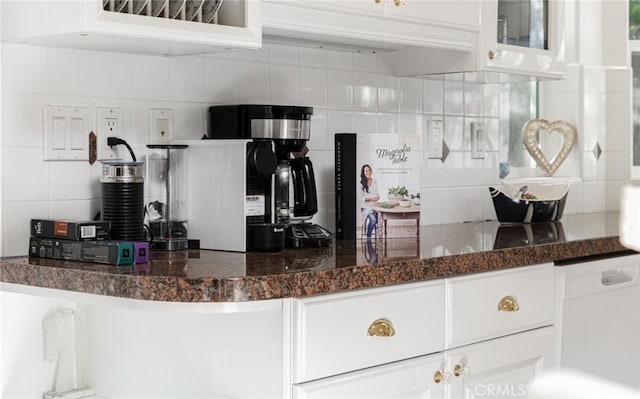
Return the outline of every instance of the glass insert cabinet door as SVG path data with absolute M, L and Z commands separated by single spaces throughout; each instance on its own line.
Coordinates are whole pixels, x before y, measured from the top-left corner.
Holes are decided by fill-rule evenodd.
M 479 57 L 483 57 L 487 69 L 506 72 L 520 71 L 524 74 L 544 78 L 555 79 L 564 77 L 564 1 L 558 0 L 482 0 L 482 10 L 483 20 L 492 21 L 496 23 L 483 23 L 481 28 L 484 48 L 484 52 L 479 52 Z
M 549 49 L 548 37 L 549 35 L 549 5 L 547 0 L 498 0 L 497 30 L 496 37 L 497 43 L 507 44 L 512 45 L 545 50 Z

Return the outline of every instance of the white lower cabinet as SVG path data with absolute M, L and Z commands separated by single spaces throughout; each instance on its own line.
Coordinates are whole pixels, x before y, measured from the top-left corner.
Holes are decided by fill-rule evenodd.
M 525 397 L 527 393 L 527 383 L 544 371 L 554 367 L 554 342 L 553 327 L 550 326 L 462 347 L 445 352 L 446 362 L 451 374 L 447 398 L 463 398 L 486 397 L 496 398 Z
M 420 283 L 294 300 L 292 304 L 292 369 L 292 398 L 429 398 L 524 397 L 528 381 L 555 365 L 553 322 L 554 265 L 550 263 Z
M 386 398 L 418 398 L 422 399 L 437 398 L 442 398 L 444 394 L 444 382 L 436 383 L 434 379 L 434 373 L 442 368 L 443 358 L 442 354 L 435 354 L 402 361 L 326 378 L 301 384 L 293 385 L 293 397 L 309 399 L 332 398 L 361 398 L 365 399 Z
M 524 397 L 527 391 L 527 383 L 553 365 L 553 326 L 538 329 L 474 344 L 435 354 L 401 361 L 295 385 L 293 389 L 293 398 L 317 399 L 324 398 L 409 398 L 423 399 L 427 398 Z

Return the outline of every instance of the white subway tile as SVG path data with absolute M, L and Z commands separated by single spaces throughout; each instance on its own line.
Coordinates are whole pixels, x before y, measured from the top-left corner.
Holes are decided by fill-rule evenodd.
M 50 201 L 61 200 L 88 200 L 98 195 L 99 193 L 92 195 L 90 182 L 91 174 L 91 166 L 86 162 L 49 162 L 49 192 L 48 196 Z
M 470 187 L 463 190 L 463 204 L 462 221 L 480 221 L 485 219 L 485 205 L 487 200 L 490 196 L 487 189 L 485 193 L 485 187 Z
M 471 83 L 465 82 L 463 88 L 464 86 L 464 111 L 465 115 L 475 115 L 479 116 L 483 114 L 484 93 L 483 95 L 482 85 Z
M 459 223 L 463 222 L 464 194 L 463 189 L 453 188 L 443 190 L 443 196 L 442 223 L 448 224 L 449 223 Z
M 584 212 L 584 191 L 583 187 L 584 183 L 579 182 L 571 184 L 567 197 L 564 214 L 576 214 Z
M 423 128 L 423 119 L 422 115 L 418 114 L 399 114 L 399 132 L 402 134 L 422 134 Z
M 299 57 L 300 65 L 311 66 L 321 68 L 327 68 L 327 53 L 325 48 L 321 47 L 313 47 L 301 46 L 299 49 Z
M 205 83 L 207 100 L 217 103 L 223 103 L 236 104 L 238 101 L 238 89 L 239 85 L 238 68 L 238 61 L 234 59 L 205 58 Z
M 269 99 L 269 64 L 241 61 L 239 64 L 238 87 L 239 85 L 238 98 L 239 103 L 268 103 Z
M 49 213 L 52 218 L 59 219 L 77 220 L 82 221 L 92 220 L 100 209 L 94 206 L 94 201 L 90 200 L 58 200 L 58 201 L 49 201 Z
M 606 137 L 606 149 L 609 151 L 624 151 L 631 148 L 631 130 L 628 126 L 629 122 L 607 122 L 604 126 L 605 132 L 604 136 Z
M 373 113 L 361 112 L 354 112 L 354 128 L 357 133 L 362 133 L 366 134 L 371 133 L 378 133 L 377 124 L 377 114 Z
M 299 96 L 300 91 L 299 76 L 299 70 L 298 66 L 280 65 L 273 65 L 272 63 L 270 70 L 270 104 L 297 105 L 300 103 Z
M 4 147 L 3 150 L 3 168 L 4 172 L 3 191 L 4 201 L 44 201 L 48 200 L 49 174 L 49 162 L 43 161 L 43 150 L 41 148 Z M 16 173 L 17 168 L 19 168 L 20 173 Z
M 443 105 L 444 97 L 443 90 L 444 84 L 442 80 L 423 79 L 422 83 L 423 97 L 423 112 L 428 113 L 443 113 L 444 108 Z
M 602 212 L 605 208 L 606 182 L 585 182 L 583 185 L 584 194 L 583 192 L 583 202 L 584 200 L 583 210 L 585 213 Z
M 620 211 L 621 192 L 623 187 L 625 183 L 620 181 L 607 181 L 606 184 L 605 211 Z
M 101 52 L 93 51 L 91 54 L 91 95 L 99 97 L 130 98 L 131 94 L 131 55 L 111 52 Z
M 629 93 L 631 89 L 632 85 L 632 69 L 624 67 L 625 68 L 609 68 L 605 71 L 606 91 L 609 92 L 616 92 Z
M 313 114 L 311 118 L 311 129 L 310 138 L 307 146 L 312 150 L 326 150 L 333 151 L 334 147 L 334 133 L 328 131 L 328 113 L 326 109 L 322 108 L 314 107 Z
M 429 225 L 442 224 L 444 221 L 444 189 L 435 188 L 433 189 L 423 189 L 421 193 L 421 210 L 420 221 L 421 225 Z
M 271 44 L 263 42 L 261 48 L 236 52 L 238 60 L 250 62 L 262 62 L 269 63 L 269 55 Z
M 444 139 L 449 149 L 455 151 L 460 151 L 465 149 L 464 134 L 465 128 L 464 123 L 465 119 L 462 117 L 446 116 L 444 119 Z
M 353 54 L 353 71 L 371 72 L 375 72 L 374 73 L 378 71 L 378 66 L 377 64 L 378 60 L 376 54 L 372 52 L 363 51 L 361 52 L 357 52 Z
M 399 124 L 400 122 L 398 113 L 378 113 L 377 124 L 377 131 L 381 133 L 391 133 L 398 134 L 403 133 L 400 131 Z
M 354 129 L 354 117 L 353 112 L 348 111 L 328 110 L 328 132 L 331 136 L 336 133 L 352 133 L 356 132 Z
M 393 74 L 394 70 L 394 53 L 386 51 L 378 51 L 377 54 L 377 64 L 378 68 L 377 69 L 378 73 Z
M 173 123 L 174 139 L 179 140 L 198 139 L 206 134 L 205 125 L 205 115 L 207 114 L 208 108 L 204 103 L 188 102 L 175 102 L 170 105 L 173 110 Z
M 398 112 L 400 107 L 400 100 L 401 96 L 399 79 L 391 75 L 379 74 L 378 77 L 378 110 L 381 112 Z
M 601 122 L 626 122 L 631 108 L 630 103 L 630 96 L 626 93 L 609 92 L 606 96 L 606 106 L 605 108 L 606 112 L 602 117 L 607 118 Z
M 2 89 L 4 93 L 47 93 L 49 89 L 48 83 L 48 63 L 47 48 L 43 47 L 2 43 Z
M 454 81 L 444 80 L 444 110 L 445 114 L 462 115 L 464 112 L 464 96 L 463 83 L 459 81 Z
M 496 84 L 486 84 L 483 86 L 483 90 L 484 102 L 483 107 L 484 115 L 488 117 L 500 117 L 500 85 Z
M 297 46 L 291 45 L 273 44 L 269 44 L 269 56 L 271 64 L 280 64 L 299 65 L 299 51 Z
M 629 153 L 627 152 L 610 152 L 610 151 L 605 154 L 605 173 L 604 178 L 607 182 L 614 181 L 624 181 L 628 179 L 629 175 L 630 164 Z
M 332 70 L 328 70 L 327 79 L 327 84 L 328 88 L 327 95 L 328 107 L 330 108 L 351 110 L 353 106 L 353 96 L 354 86 L 353 75 L 351 71 Z
M 91 53 L 87 51 L 57 48 L 49 48 L 48 55 L 49 92 L 55 94 L 61 95 L 88 96 L 91 94 Z
M 326 69 L 322 68 L 306 67 L 300 67 L 300 105 L 327 107 L 327 74 Z
M 169 58 L 160 56 L 132 55 L 131 62 L 132 62 L 131 73 L 131 97 L 137 99 L 164 100 L 169 99 Z
M 170 100 L 179 101 L 205 101 L 208 97 L 205 88 L 205 57 L 194 56 L 192 57 L 182 57 L 170 58 L 169 63 L 169 96 Z
M 42 94 L 5 94 L 3 104 L 2 137 L 4 142 L 3 145 L 7 147 L 17 146 L 24 147 L 37 147 L 42 148 L 43 144 L 43 107 L 48 104 L 48 99 L 46 95 Z
M 6 201 L 2 204 L 4 217 L 2 226 L 3 256 L 24 256 L 28 254 L 28 246 L 30 234 L 30 218 L 49 218 L 48 201 L 28 201 L 14 202 Z
M 374 73 L 361 72 L 353 74 L 353 80 L 354 84 L 353 88 L 354 98 L 353 107 L 358 110 L 373 111 L 377 111 L 378 89 L 378 76 Z
M 405 113 L 420 113 L 422 110 L 422 81 L 417 78 L 399 78 L 400 94 L 400 98 L 399 111 Z
M 351 51 L 345 50 L 339 50 L 329 49 L 326 51 L 327 59 L 327 67 L 334 69 L 344 69 L 352 71 L 353 65 L 353 55 Z

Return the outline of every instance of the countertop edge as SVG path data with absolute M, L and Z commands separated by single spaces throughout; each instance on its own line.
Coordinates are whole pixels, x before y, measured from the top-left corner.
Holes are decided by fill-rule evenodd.
M 257 276 L 235 277 L 211 277 L 191 278 L 185 277 L 120 274 L 111 274 L 99 271 L 28 264 L 28 258 L 10 258 L 0 259 L 0 282 L 131 299 L 168 302 L 241 302 L 288 298 L 297 298 L 437 279 L 558 261 L 631 252 L 621 244 L 617 236 L 536 245 L 388 262 L 376 265 L 358 265 L 321 270 L 313 270 Z

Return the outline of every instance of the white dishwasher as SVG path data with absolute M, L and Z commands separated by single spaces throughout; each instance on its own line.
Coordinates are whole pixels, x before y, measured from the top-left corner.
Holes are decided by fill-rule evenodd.
M 624 384 L 640 391 L 640 253 L 565 265 L 556 266 L 556 287 L 559 297 L 556 321 L 558 335 L 556 351 L 559 357 L 559 365 L 563 368 L 579 370 L 609 381 Z

